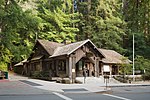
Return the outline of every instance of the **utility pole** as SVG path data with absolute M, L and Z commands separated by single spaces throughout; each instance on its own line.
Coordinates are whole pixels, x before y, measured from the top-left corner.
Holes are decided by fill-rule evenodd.
M 135 64 L 134 60 L 135 56 L 135 52 L 134 51 L 135 51 L 134 38 L 134 32 L 133 34 L 133 81 L 135 81 Z

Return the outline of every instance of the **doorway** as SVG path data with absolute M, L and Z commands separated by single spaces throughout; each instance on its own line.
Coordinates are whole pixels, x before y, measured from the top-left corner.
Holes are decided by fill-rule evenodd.
M 79 62 L 76 63 L 76 76 L 79 77 L 83 77 L 83 71 L 86 70 L 86 73 L 87 77 L 95 76 L 94 75 L 94 68 L 95 70 L 94 65 L 90 59 L 86 58 L 82 58 Z

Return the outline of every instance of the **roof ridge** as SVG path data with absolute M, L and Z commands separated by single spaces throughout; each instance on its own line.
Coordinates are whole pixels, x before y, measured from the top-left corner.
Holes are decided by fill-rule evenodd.
M 92 42 L 90 39 L 86 39 L 86 40 L 81 41 L 69 44 L 61 46 L 55 49 L 54 54 L 50 57 L 53 57 L 63 55 L 69 55 L 73 52 L 75 51 L 83 45 L 89 42 L 93 45 L 93 48 L 97 50 L 100 54 L 101 55 L 104 57 L 104 56 L 97 48 Z
M 86 40 L 79 41 L 68 44 L 62 45 L 65 46 L 70 45 L 73 44 L 71 45 L 82 42 L 89 40 L 90 39 L 86 39 Z

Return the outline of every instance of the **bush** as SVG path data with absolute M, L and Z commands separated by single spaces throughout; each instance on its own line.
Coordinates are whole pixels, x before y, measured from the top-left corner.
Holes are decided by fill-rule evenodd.
M 121 76 L 117 76 L 113 78 L 123 83 L 127 83 L 129 79 L 128 77 Z
M 150 80 L 150 75 L 147 75 L 143 74 L 142 77 L 143 80 Z
M 42 76 L 40 71 L 34 71 L 32 75 L 33 78 L 38 78 Z
M 51 80 L 51 76 L 49 72 L 50 71 L 34 71 L 32 75 L 33 78 L 36 78 L 46 80 Z
M 7 71 L 7 64 L 2 62 L 0 62 L 0 70 L 3 71 Z
M 149 59 L 145 59 L 145 58 L 141 56 L 137 56 L 136 59 L 135 64 L 137 69 L 138 67 L 138 70 L 145 70 L 145 71 L 142 76 L 143 80 L 150 80 L 150 60 Z

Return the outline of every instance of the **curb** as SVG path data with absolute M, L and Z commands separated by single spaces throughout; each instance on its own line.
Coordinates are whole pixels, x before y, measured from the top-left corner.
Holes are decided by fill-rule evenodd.
M 7 79 L 3 79 L 5 80 L 0 80 L 0 82 L 9 82 L 11 80 Z
M 118 86 L 120 85 L 116 86 L 107 86 L 110 87 L 131 87 L 144 86 L 150 86 L 150 84 L 132 84 L 134 85 L 130 84 L 132 85 L 122 85 Z
M 93 92 L 88 90 L 86 91 L 69 91 L 67 92 L 63 91 L 63 92 L 58 91 L 54 91 L 48 90 L 51 92 L 55 92 L 63 94 L 84 94 L 88 93 L 86 94 L 95 93 L 108 93 L 112 92 L 111 88 L 108 89 L 110 90 L 106 90 L 94 91 Z

